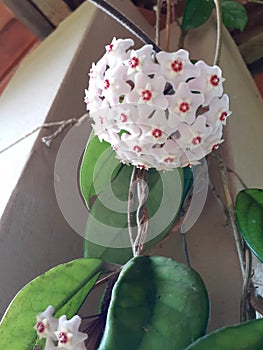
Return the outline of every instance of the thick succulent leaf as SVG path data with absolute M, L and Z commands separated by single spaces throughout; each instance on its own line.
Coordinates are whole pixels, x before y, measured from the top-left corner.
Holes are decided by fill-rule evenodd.
M 107 187 L 103 192 L 106 196 L 108 191 L 113 198 L 105 199 L 106 203 L 101 199 L 97 198 L 92 205 L 88 219 L 85 232 L 84 253 L 84 257 L 99 257 L 106 261 L 122 264 L 124 263 L 132 257 L 132 253 L 129 247 L 129 238 L 127 228 L 127 215 L 124 207 L 128 196 L 129 182 L 132 171 L 132 167 L 125 166 L 120 172 L 117 177 L 112 183 L 112 193 Z M 122 203 L 117 201 L 123 201 L 124 205 L 122 209 L 121 207 L 118 211 L 112 209 L 111 203 L 114 201 L 122 207 Z M 123 245 L 122 249 L 118 248 L 118 245 Z
M 89 206 L 90 198 L 100 192 L 105 186 L 118 172 L 122 165 L 119 160 L 116 159 L 115 154 L 110 144 L 104 141 L 100 142 L 97 136 L 92 133 L 88 141 L 84 155 L 82 161 L 80 169 L 80 189 L 83 197 L 88 208 Z
M 113 289 L 111 302 L 109 307 L 104 335 L 98 350 L 113 350 L 117 349 L 134 350 L 157 350 L 161 349 L 170 350 L 182 350 L 196 339 L 205 334 L 209 313 L 209 304 L 206 289 L 198 273 L 190 268 L 171 259 L 163 257 L 140 256 L 133 259 L 125 265 Z
M 253 320 L 236 326 L 231 326 L 223 328 L 212 333 L 204 337 L 199 339 L 194 343 L 189 346 L 186 350 L 263 350 L 263 322 L 262 318 L 257 320 Z
M 247 244 L 256 256 L 263 262 L 263 189 L 247 189 L 238 193 L 236 201 L 236 213 L 237 221 L 238 225 L 243 237 Z
M 105 189 L 101 194 L 104 195 L 96 199 L 92 206 L 86 227 L 85 257 L 99 257 L 106 261 L 122 264 L 127 262 L 132 256 L 132 251 L 130 247 L 127 219 L 127 202 L 130 179 L 132 171 L 132 167 L 125 166 L 119 173 L 112 183 L 110 188 Z M 149 192 L 146 204 L 150 220 L 149 225 L 148 241 L 145 248 L 148 249 L 162 239 L 169 231 L 177 217 L 182 199 L 184 176 L 184 171 L 180 169 L 160 175 L 156 170 L 151 169 L 147 173 Z
M 82 258 L 55 267 L 35 279 L 28 284 L 16 295 L 5 314 L 0 324 L 0 349 L 31 350 L 37 342 L 36 332 L 33 328 L 36 322 L 36 315 L 46 309 L 48 305 L 52 305 L 55 309 L 55 316 L 58 317 L 65 313 L 69 319 L 76 314 L 102 271 L 104 271 L 105 267 L 102 261 L 98 259 L 86 259 Z
M 200 26 L 206 22 L 209 18 L 212 12 L 213 8 L 213 0 L 187 0 L 186 2 L 182 23 L 182 30 L 184 31 L 196 28 Z
M 222 14 L 222 18 L 224 25 L 230 28 L 234 29 L 238 29 L 242 31 L 245 27 L 247 23 L 248 19 L 248 16 L 245 7 L 236 1 L 226 0 L 225 0 L 221 2 Z

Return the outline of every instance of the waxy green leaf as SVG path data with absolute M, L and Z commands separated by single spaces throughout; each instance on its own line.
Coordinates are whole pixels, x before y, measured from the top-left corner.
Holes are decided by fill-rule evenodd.
M 209 18 L 212 12 L 213 8 L 213 0 L 187 0 L 186 2 L 182 23 L 182 30 L 185 31 L 196 28 L 200 26 L 206 22 Z
M 236 326 L 231 326 L 223 328 L 205 336 L 199 339 L 185 350 L 263 350 L 263 322 L 262 318 L 257 320 L 253 320 Z
M 209 313 L 209 303 L 206 289 L 198 273 L 192 269 L 171 259 L 163 257 L 155 257 L 139 256 L 128 262 L 124 267 L 113 289 L 111 302 L 109 307 L 104 335 L 98 350 L 113 350 L 117 349 L 134 350 L 157 350 L 161 349 L 170 350 L 182 350 L 196 339 L 205 334 Z
M 236 216 L 238 225 L 244 239 L 247 244 L 255 255 L 263 262 L 263 189 L 247 189 L 238 193 L 236 201 Z
M 225 0 L 221 2 L 222 14 L 222 20 L 225 26 L 226 26 L 233 29 L 238 29 L 242 31 L 246 25 L 248 20 L 248 16 L 245 7 L 236 1 L 226 0 Z
M 130 179 L 132 171 L 132 167 L 125 166 L 119 173 L 117 177 L 113 180 L 111 185 L 102 192 L 100 197 L 93 203 L 86 226 L 85 257 L 99 257 L 105 261 L 121 264 L 126 263 L 132 256 L 132 251 L 130 245 L 127 218 L 127 203 Z M 145 248 L 147 250 L 163 238 L 170 230 L 177 218 L 181 203 L 183 199 L 184 185 L 184 175 L 186 172 L 182 169 L 176 169 L 173 171 L 160 174 L 154 169 L 150 169 L 147 173 L 147 180 L 149 188 L 148 198 L 146 204 L 150 220 L 149 222 L 148 239 Z M 189 189 L 189 180 L 187 183 L 187 189 Z
M 5 314 L 0 324 L 0 349 L 31 350 L 38 341 L 37 335 L 34 329 L 37 314 L 44 311 L 51 304 L 55 309 L 55 316 L 58 317 L 64 314 L 69 318 L 73 317 L 78 311 L 82 304 L 94 285 L 99 276 L 105 269 L 104 263 L 98 259 L 88 259 L 82 258 L 55 267 L 35 279 L 29 283 L 16 295 Z
M 92 133 L 86 147 L 85 153 L 84 153 L 80 170 L 80 189 L 83 197 L 88 208 L 90 203 L 90 198 L 95 195 L 102 191 L 106 184 L 112 180 L 115 177 L 122 165 L 119 160 L 116 159 L 115 154 L 110 144 L 104 141 L 100 142 L 97 136 Z

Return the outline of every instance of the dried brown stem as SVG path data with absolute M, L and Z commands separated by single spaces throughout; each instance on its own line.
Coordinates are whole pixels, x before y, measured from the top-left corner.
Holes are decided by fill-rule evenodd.
M 146 171 L 143 169 L 139 169 L 134 166 L 131 177 L 129 190 L 128 205 L 128 228 L 130 241 L 134 257 L 140 255 L 143 250 L 147 235 L 148 229 L 148 213 L 146 207 L 147 194 Z M 134 233 L 134 214 L 133 216 L 135 199 L 137 199 L 138 204 L 136 210 L 136 214 L 137 234 Z
M 155 6 L 154 5 L 154 10 L 156 14 L 155 31 L 155 43 L 158 47 L 160 44 L 160 12 L 161 0 L 157 0 L 157 2 Z
M 248 187 L 240 176 L 237 172 L 231 169 L 227 166 L 226 165 L 226 170 L 234 175 L 235 175 L 235 176 L 239 181 L 242 186 L 246 189 L 248 188 Z
M 137 188 L 138 206 L 136 215 L 137 231 L 137 236 L 134 242 L 135 251 L 136 255 L 140 255 L 143 250 L 147 235 L 149 225 L 148 220 L 148 214 L 146 206 L 146 202 L 148 194 L 147 191 L 146 175 L 146 171 L 143 169 L 144 170 L 139 170 L 137 174 Z
M 250 316 L 251 312 L 251 306 L 249 298 L 251 291 L 252 282 L 251 281 L 252 261 L 251 253 L 248 247 L 245 247 L 245 272 L 243 278 L 242 292 L 241 296 L 240 311 L 240 322 L 244 322 L 252 318 Z
M 128 223 L 128 227 L 129 237 L 133 253 L 133 256 L 136 256 L 136 253 L 134 247 L 135 236 L 134 235 L 134 219 L 133 215 L 134 205 L 135 189 L 136 185 L 135 178 L 136 180 L 136 174 L 137 168 L 135 167 L 133 167 L 133 169 L 130 181 L 128 198 L 127 217 Z
M 245 273 L 245 269 L 243 257 L 244 257 L 244 249 L 242 240 L 239 231 L 237 227 L 235 216 L 234 206 L 231 194 L 227 177 L 227 170 L 220 153 L 215 154 L 215 155 L 219 169 L 224 191 L 226 202 L 226 206 L 229 214 L 229 218 L 233 233 L 235 243 L 238 255 L 242 276 L 244 277 Z
M 121 266 L 120 269 L 113 272 L 97 281 L 94 286 L 94 289 L 102 285 L 107 283 L 111 280 L 112 280 L 114 276 L 119 274 L 121 270 Z
M 165 51 L 169 51 L 170 38 L 170 34 L 171 12 L 171 0 L 167 0 L 166 3 L 166 19 L 165 36 L 165 43 L 164 47 Z
M 37 127 L 23 136 L 12 143 L 0 151 L 0 155 L 1 154 L 5 152 L 24 140 L 32 135 L 38 131 L 42 129 L 46 129 L 51 128 L 56 126 L 60 126 L 56 132 L 49 136 L 45 137 L 42 138 L 43 142 L 48 146 L 49 146 L 53 139 L 57 137 L 66 127 L 76 125 L 74 124 L 80 123 L 89 116 L 86 113 L 85 115 L 78 119 L 77 118 L 73 118 L 66 120 L 55 122 L 45 123 L 40 126 Z

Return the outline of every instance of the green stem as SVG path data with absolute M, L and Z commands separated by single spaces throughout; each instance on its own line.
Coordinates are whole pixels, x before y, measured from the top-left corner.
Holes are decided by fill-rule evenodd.
M 216 11 L 217 27 L 217 31 L 216 46 L 214 60 L 214 65 L 218 65 L 220 59 L 222 42 L 222 16 L 221 9 L 220 0 L 214 0 Z

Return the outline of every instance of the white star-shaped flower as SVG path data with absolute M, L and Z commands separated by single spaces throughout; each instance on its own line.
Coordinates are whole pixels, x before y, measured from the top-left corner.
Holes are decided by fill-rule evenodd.
M 183 121 L 189 124 L 193 123 L 196 117 L 196 112 L 198 108 L 202 105 L 204 101 L 204 97 L 201 93 L 199 94 L 193 94 L 189 88 L 188 84 L 184 82 L 181 82 L 178 87 L 175 94 L 167 97 L 169 101 L 169 109 L 178 117 L 180 121 Z
M 103 56 L 96 64 L 93 62 L 89 73 L 90 81 L 96 80 L 100 80 L 103 79 L 103 76 L 105 72 L 107 65 L 107 61 L 105 57 Z
M 125 78 L 126 76 L 127 71 L 127 67 L 123 65 L 118 65 L 113 68 L 114 69 L 108 70 L 106 71 L 103 82 L 101 84 L 102 94 L 101 94 L 112 106 L 115 105 L 119 104 L 121 98 L 131 90 L 131 86 L 127 83 Z
M 173 84 L 175 90 L 179 83 L 187 81 L 190 78 L 196 77 L 200 75 L 199 69 L 194 65 L 193 65 L 189 59 L 189 53 L 185 50 L 181 49 L 176 52 L 170 53 L 161 51 L 156 54 L 156 58 L 160 65 L 160 74 L 164 76 L 169 82 Z
M 191 167 L 200 164 L 200 160 L 206 155 L 204 147 L 200 146 L 194 149 L 185 150 L 180 159 L 181 165 L 181 167 L 185 167 L 187 166 Z
M 156 147 L 151 149 L 151 154 L 155 157 L 157 165 L 156 169 L 159 171 L 170 170 L 174 168 L 179 167 L 181 166 L 180 157 L 182 155 L 183 151 L 178 143 L 172 139 L 168 139 L 162 147 Z
M 154 78 L 150 78 L 145 74 L 140 72 L 135 75 L 135 85 L 132 91 L 125 96 L 125 101 L 131 103 L 137 103 L 148 104 L 152 106 L 155 106 L 162 109 L 166 109 L 168 106 L 168 101 L 166 97 L 165 97 L 163 93 L 166 83 L 165 79 L 161 76 Z
M 222 141 L 222 130 L 227 118 L 230 114 L 228 96 L 223 94 L 223 80 L 220 67 L 206 65 L 202 60 L 193 65 L 189 59 L 189 53 L 183 49 L 173 53 L 161 52 L 155 54 L 151 45 L 146 45 L 138 50 L 128 50 L 134 41 L 127 39 L 123 40 L 114 38 L 111 44 L 106 46 L 106 53 L 98 63 L 91 66 L 89 89 L 85 90 L 87 107 L 94 122 L 93 129 L 100 139 L 110 143 L 116 153 L 117 158 L 123 162 L 147 169 L 153 167 L 159 170 L 168 170 L 175 167 L 199 164 L 200 159 L 218 147 Z
M 78 331 L 81 322 L 81 318 L 77 315 L 72 318 L 68 321 L 65 315 L 64 315 L 59 318 L 59 322 L 58 329 L 55 333 L 56 336 L 58 341 L 58 347 L 62 350 L 86 350 L 86 348 L 84 342 L 87 338 L 87 334 Z
M 208 66 L 204 61 L 199 61 L 194 65 L 200 69 L 200 77 L 198 77 L 189 81 L 189 85 L 192 91 L 200 91 L 205 96 L 204 105 L 208 105 L 214 97 L 218 97 L 222 96 L 223 92 L 223 87 L 222 83 L 226 80 L 222 77 L 222 73 L 221 69 L 217 66 Z
M 206 118 L 204 115 L 200 115 L 191 126 L 185 123 L 181 123 L 178 127 L 178 130 L 181 136 L 176 140 L 184 150 L 188 150 L 186 149 L 192 150 L 200 147 L 204 142 L 207 137 L 211 134 L 212 130 L 212 128 L 207 126 L 206 123 L 207 123 Z
M 57 347 L 55 346 L 53 341 L 49 338 L 48 339 L 47 337 L 46 342 L 44 350 L 57 350 Z
M 84 101 L 86 104 L 86 109 L 90 111 L 91 112 L 96 111 L 101 108 L 102 102 L 102 101 L 98 95 L 99 92 L 95 93 L 95 91 L 89 89 L 85 89 L 85 94 Z
M 213 151 L 218 149 L 221 143 L 225 142 L 224 141 L 222 138 L 223 130 L 223 126 L 221 125 L 217 125 L 217 127 L 213 129 L 212 133 L 209 135 L 205 141 L 207 151 L 207 155 L 208 154 Z
M 209 111 L 205 114 L 209 125 L 212 126 L 222 125 L 226 125 L 226 121 L 229 116 L 231 115 L 231 111 L 229 111 L 229 99 L 228 97 L 225 93 L 221 98 L 215 97 L 212 99 L 209 105 Z
M 54 333 L 57 328 L 58 324 L 58 320 L 57 319 L 53 317 L 54 309 L 50 304 L 44 312 L 38 314 L 37 317 L 37 323 L 35 326 L 35 328 L 40 339 L 45 338 L 56 339 Z
M 106 52 L 105 56 L 107 60 L 107 64 L 111 67 L 115 65 L 117 63 L 128 59 L 128 55 L 127 51 L 130 47 L 134 45 L 134 41 L 131 39 L 117 39 L 114 37 L 111 43 L 104 48 L 106 48 Z
M 125 66 L 126 64 L 128 68 L 127 74 L 130 79 L 132 79 L 137 72 L 142 72 L 146 74 L 152 74 L 158 72 L 160 68 L 158 64 L 154 63 L 152 58 L 153 50 L 152 45 L 146 45 L 141 48 L 142 49 L 136 50 L 131 50 L 130 53 L 129 59 L 124 62 Z

